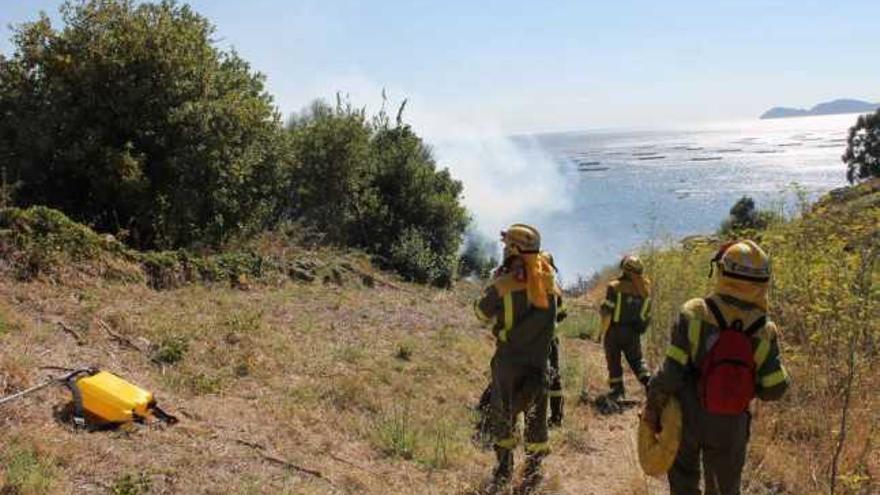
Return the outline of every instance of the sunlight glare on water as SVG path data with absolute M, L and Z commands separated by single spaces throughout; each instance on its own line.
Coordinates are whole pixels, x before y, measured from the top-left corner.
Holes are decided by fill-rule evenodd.
M 680 238 L 688 235 L 714 232 L 735 201 L 743 195 L 751 195 L 761 207 L 779 206 L 784 200 L 791 206 L 792 195 L 782 193 L 793 183 L 799 184 L 813 198 L 834 188 L 845 185 L 845 166 L 841 161 L 848 129 L 856 120 L 856 115 L 829 116 L 722 123 L 693 128 L 628 131 L 598 131 L 540 135 L 537 139 L 543 149 L 554 158 L 566 177 L 575 184 L 568 211 L 547 214 L 535 219 L 544 232 L 545 245 L 556 257 L 566 281 L 573 281 L 576 274 L 589 275 L 652 238 Z

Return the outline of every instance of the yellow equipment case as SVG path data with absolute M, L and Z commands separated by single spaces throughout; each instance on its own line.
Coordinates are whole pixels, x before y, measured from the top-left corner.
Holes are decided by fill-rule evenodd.
M 74 421 L 79 426 L 85 426 L 87 417 L 94 422 L 105 424 L 119 424 L 137 421 L 147 421 L 155 418 L 172 424 L 177 422 L 176 418 L 162 411 L 156 404 L 153 394 L 107 371 L 85 370 L 71 377 L 65 382 L 74 397 Z

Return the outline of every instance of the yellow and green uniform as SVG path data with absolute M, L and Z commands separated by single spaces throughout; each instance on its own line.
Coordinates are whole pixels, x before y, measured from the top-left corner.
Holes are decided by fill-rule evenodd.
M 698 393 L 699 369 L 722 330 L 703 299 L 694 299 L 684 304 L 673 330 L 663 366 L 650 382 L 647 406 L 656 411 L 662 410 L 667 397 L 676 396 L 681 403 L 683 415 L 682 439 L 674 465 L 668 474 L 671 495 L 700 495 L 701 463 L 706 495 L 738 495 L 749 435 L 750 417 L 748 411 L 738 415 L 717 415 L 706 412 L 701 405 Z M 789 386 L 789 377 L 782 363 L 775 324 L 768 321 L 763 327 L 757 330 L 751 338 L 756 368 L 756 396 L 763 400 L 778 400 Z M 761 308 L 726 295 L 711 295 L 727 322 L 740 321 L 743 328 L 747 328 L 767 315 Z
M 475 311 L 481 320 L 492 325 L 492 332 L 496 339 L 496 350 L 491 362 L 492 382 L 490 418 L 496 450 L 508 457 L 517 443 L 514 434 L 517 416 L 522 412 L 525 416 L 525 449 L 527 454 L 542 454 L 549 451 L 547 426 L 549 371 L 548 366 L 557 317 L 558 295 L 556 291 L 549 293 L 547 308 L 540 308 L 530 303 L 527 294 L 527 285 L 510 272 L 497 278 L 485 290 L 481 298 L 475 302 Z
M 650 378 L 650 372 L 644 360 L 641 345 L 641 337 L 650 319 L 651 299 L 649 295 L 640 295 L 625 274 L 622 277 L 609 283 L 606 293 L 606 297 L 601 306 L 600 311 L 607 324 L 603 338 L 609 378 L 609 385 L 613 392 L 622 394 L 624 389 L 621 353 L 625 357 L 633 372 L 644 385 Z

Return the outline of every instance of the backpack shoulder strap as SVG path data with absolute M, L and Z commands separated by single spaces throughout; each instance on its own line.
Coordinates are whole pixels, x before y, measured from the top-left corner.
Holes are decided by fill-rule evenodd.
M 745 334 L 750 337 L 752 336 L 766 325 L 768 322 L 766 315 L 760 317 L 752 323 L 749 327 L 744 330 Z
M 728 325 L 716 303 L 710 298 L 704 298 L 707 307 L 715 318 L 719 326 L 720 330 L 728 329 Z

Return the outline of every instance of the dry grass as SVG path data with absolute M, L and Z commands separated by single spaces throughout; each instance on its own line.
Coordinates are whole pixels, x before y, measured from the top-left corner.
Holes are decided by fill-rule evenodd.
M 0 276 L 0 390 L 7 393 L 35 383 L 46 375 L 39 366 L 99 365 L 155 392 L 161 404 L 183 420 L 175 427 L 142 427 L 124 431 L 75 434 L 53 416 L 68 400 L 66 391 L 50 390 L 0 409 L 0 443 L 23 446 L 38 463 L 32 467 L 42 492 L 53 494 L 77 493 L 148 494 L 162 493 L 251 494 L 401 493 L 456 494 L 473 493 L 486 482 L 495 457 L 471 445 L 473 405 L 486 383 L 493 344 L 486 330 L 478 327 L 469 307 L 479 288 L 464 282 L 451 292 L 398 283 L 368 287 L 356 281 L 338 285 L 332 282 L 251 284 L 247 287 L 191 285 L 156 292 L 143 283 L 124 284 L 97 277 L 70 284 L 40 278 L 27 282 Z M 548 461 L 548 477 L 540 493 L 604 493 L 639 477 L 630 447 L 635 413 L 599 421 L 590 408 L 576 405 L 584 386 L 594 394 L 604 391 L 605 373 L 600 347 L 579 337 L 596 323 L 591 312 L 577 308 L 562 330 L 565 388 L 568 406 L 566 425 L 551 436 L 555 451 Z M 3 471 L 6 486 L 12 486 L 8 466 Z M 81 345 L 60 323 L 77 333 Z M 295 466 L 322 473 L 318 478 Z
M 418 486 L 423 493 L 453 493 L 490 468 L 491 458 L 469 446 L 470 405 L 485 383 L 490 344 L 453 295 L 407 285 L 405 290 L 294 283 L 248 290 L 194 285 L 159 293 L 141 284 L 119 285 L 100 280 L 74 287 L 37 281 L 25 283 L 1 279 L 0 385 L 4 394 L 40 380 L 39 365 L 100 365 L 155 391 L 161 403 L 181 415 L 182 423 L 174 428 L 145 428 L 126 433 L 73 434 L 54 420 L 52 409 L 66 402 L 66 393 L 56 390 L 12 404 L 0 411 L 1 441 L 27 436 L 29 444 L 65 462 L 44 475 L 52 482 L 39 490 L 55 493 L 313 493 L 406 493 Z M 265 460 L 260 454 L 269 453 L 288 462 L 323 472 L 323 480 Z M 81 336 L 85 345 L 77 345 L 57 324 L 63 322 Z M 141 349 L 121 344 L 102 328 L 103 323 Z M 14 474 L 7 465 L 5 477 L 8 487 Z
M 161 404 L 182 418 L 180 425 L 76 435 L 53 414 L 69 400 L 64 390 L 49 391 L 0 408 L 1 489 L 9 493 L 88 494 L 384 494 L 389 493 L 474 494 L 490 473 L 494 456 L 471 446 L 472 406 L 486 383 L 493 342 L 468 309 L 479 288 L 465 282 L 449 292 L 396 282 L 376 283 L 383 275 L 318 278 L 310 284 L 281 279 L 183 286 L 161 292 L 143 283 L 75 273 L 24 281 L 0 269 L 0 395 L 37 383 L 47 374 L 38 367 L 99 365 L 155 392 Z M 848 340 L 813 337 L 824 327 L 843 337 L 856 328 L 874 329 L 878 318 L 835 319 L 833 315 L 855 315 L 855 307 L 823 283 L 810 285 L 802 280 L 825 280 L 837 272 L 852 278 L 852 265 L 835 263 L 835 257 L 850 260 L 845 240 L 804 269 L 798 268 L 794 233 L 785 233 L 773 249 L 778 271 L 792 275 L 779 280 L 774 298 L 796 387 L 784 402 L 758 409 L 747 482 L 748 493 L 824 493 L 841 411 L 839 386 L 847 364 L 839 359 Z M 635 410 L 604 418 L 576 402 L 583 388 L 593 395 L 605 391 L 606 372 L 601 347 L 586 338 L 598 324 L 587 300 L 573 305 L 571 318 L 561 328 L 567 417 L 563 428 L 553 431 L 543 494 L 663 494 L 663 483 L 641 476 L 634 455 Z M 840 458 L 839 492 L 859 494 L 873 491 L 878 465 L 877 371 L 863 352 L 856 377 L 848 433 Z M 708 248 L 658 252 L 647 258 L 657 289 L 649 359 L 656 365 L 677 305 L 704 287 Z M 628 389 L 638 396 L 639 385 L 627 373 Z M 319 260 L 334 253 L 304 253 Z M 360 264 L 350 275 L 372 269 Z M 325 266 L 344 266 L 340 261 L 326 260 Z

